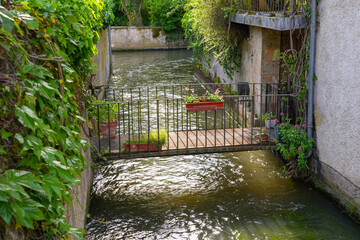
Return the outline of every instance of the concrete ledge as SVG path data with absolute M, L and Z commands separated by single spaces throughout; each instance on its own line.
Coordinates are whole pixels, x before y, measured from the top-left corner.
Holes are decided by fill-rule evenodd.
M 271 16 L 268 14 L 254 14 L 254 15 L 247 13 L 239 13 L 231 16 L 231 22 L 236 23 L 271 29 L 279 31 L 286 31 L 292 29 L 300 29 L 306 27 L 306 18 L 302 15 L 297 15 L 293 17 L 275 16 Z

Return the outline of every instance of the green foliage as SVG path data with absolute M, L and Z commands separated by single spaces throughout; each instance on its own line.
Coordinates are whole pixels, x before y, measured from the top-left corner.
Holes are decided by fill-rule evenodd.
M 88 115 L 89 119 L 95 119 L 99 118 L 101 122 L 108 122 L 108 121 L 112 122 L 116 120 L 120 109 L 123 104 L 113 103 L 102 100 L 94 100 L 90 106 L 88 110 Z
M 275 114 L 274 116 L 272 112 L 268 113 L 266 113 L 262 115 L 258 116 L 261 117 L 263 120 L 268 121 L 266 120 L 271 120 L 275 119 Z
M 81 125 L 84 121 L 80 111 L 86 107 L 87 92 L 86 88 L 87 81 L 94 70 L 92 59 L 96 51 L 95 43 L 100 39 L 96 31 L 101 28 L 101 17 L 102 3 L 95 0 L 34 0 L 22 1 L 18 0 L 13 2 L 7 1 L 0 6 L 0 54 L 0 134 L 0 236 L 6 224 L 17 228 L 36 229 L 37 233 L 42 232 L 47 237 L 56 239 L 65 238 L 72 234 L 82 238 L 81 230 L 73 228 L 65 221 L 66 210 L 64 204 L 73 202 L 69 192 L 75 184 L 79 184 L 79 179 L 84 168 L 86 159 L 82 155 L 81 150 L 86 149 L 87 145 L 80 135 Z
M 155 130 L 151 130 L 149 133 L 143 133 L 138 140 L 131 140 L 131 143 L 155 143 L 159 145 L 163 145 L 167 142 L 168 134 L 166 130 L 162 129 L 159 130 L 159 133 L 157 129 L 153 129 Z M 128 141 L 124 142 L 127 143 L 128 143 Z
M 290 120 L 288 118 L 287 121 L 279 126 L 279 134 L 281 141 L 277 142 L 277 150 L 279 151 L 286 161 L 290 162 L 290 167 L 293 168 L 288 171 L 294 174 L 294 176 L 301 172 L 305 172 L 308 168 L 306 156 L 308 152 L 312 150 L 312 145 L 313 139 L 308 140 L 307 136 L 305 132 L 305 125 L 301 127 L 302 126 L 294 125 L 290 124 Z M 294 166 L 291 164 L 295 164 Z
M 194 89 L 190 89 L 186 88 L 185 89 L 186 94 L 184 98 L 187 103 L 194 103 L 206 101 L 221 101 L 223 100 L 223 96 L 219 95 L 220 94 L 220 90 L 218 89 L 214 92 L 216 93 L 209 93 L 207 90 L 206 92 L 202 97 L 196 95 L 198 94 L 195 94 L 195 90 Z
M 161 0 L 163 1 L 155 0 L 149 0 L 148 6 L 151 23 L 152 26 L 161 26 L 167 34 L 168 32 L 176 30 L 181 29 L 181 22 L 184 12 L 183 8 L 184 4 L 182 0 Z
M 209 57 L 213 55 L 227 73 L 228 77 L 232 78 L 232 75 L 241 64 L 241 41 L 248 36 L 248 27 L 231 27 L 230 15 L 236 10 L 238 1 L 228 0 L 188 0 L 185 6 L 185 13 L 182 21 L 182 25 L 185 31 L 186 37 L 190 40 L 192 49 L 193 49 L 195 58 L 207 57 L 209 62 Z
M 115 17 L 114 13 L 113 12 L 114 4 L 113 0 L 105 0 L 103 8 L 101 12 L 101 18 L 103 22 L 103 29 L 107 28 L 107 27 L 112 25 L 114 21 Z

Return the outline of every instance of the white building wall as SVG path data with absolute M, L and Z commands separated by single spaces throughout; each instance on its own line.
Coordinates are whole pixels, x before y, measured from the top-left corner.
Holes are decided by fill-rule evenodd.
M 315 71 L 318 78 L 315 82 L 315 121 L 318 162 L 317 170 L 328 190 L 336 195 L 347 204 L 355 204 L 360 208 L 360 145 L 358 140 L 360 136 L 360 15 L 360 1 L 348 0 L 321 0 L 318 7 L 319 11 L 316 41 L 316 58 Z

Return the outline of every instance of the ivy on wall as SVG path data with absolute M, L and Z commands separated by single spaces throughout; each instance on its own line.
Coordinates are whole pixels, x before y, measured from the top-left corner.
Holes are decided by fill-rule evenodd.
M 96 0 L 40 0 L 14 1 L 6 0 L 0 7 L 0 156 L 0 236 L 6 226 L 18 229 L 22 229 L 27 239 L 37 238 L 44 235 L 48 237 L 59 238 L 67 237 L 72 234 L 82 238 L 82 231 L 71 227 L 65 220 L 66 211 L 64 204 L 73 202 L 69 193 L 74 184 L 78 184 L 81 173 L 85 167 L 86 161 L 80 150 L 86 149 L 86 143 L 80 136 L 81 125 L 84 121 L 80 110 L 85 108 L 87 100 L 87 81 L 95 69 L 92 59 L 96 51 L 95 43 L 100 39 L 96 31 L 101 28 L 100 14 L 103 3 Z

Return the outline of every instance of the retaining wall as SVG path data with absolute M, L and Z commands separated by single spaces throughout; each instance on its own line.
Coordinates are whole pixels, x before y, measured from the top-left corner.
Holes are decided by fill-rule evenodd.
M 329 0 L 319 2 L 318 11 L 318 22 L 316 40 L 316 58 L 315 71 L 317 78 L 315 82 L 315 127 L 316 131 L 317 155 L 313 160 L 314 169 L 320 182 L 325 186 L 326 190 L 338 198 L 346 205 L 355 205 L 360 209 L 360 148 L 357 139 L 360 135 L 360 83 L 359 79 L 360 71 L 358 56 L 360 55 L 360 42 L 356 40 L 356 36 L 360 36 L 360 14 L 358 10 L 360 6 L 360 2 L 348 0 Z M 337 20 L 333 21 L 335 15 Z
M 113 26 L 111 29 L 111 47 L 113 51 L 135 50 L 139 50 L 168 49 L 178 49 L 187 48 L 188 42 L 184 40 L 174 41 L 167 41 L 165 31 L 160 27 L 151 27 L 147 26 L 141 27 L 128 27 Z

